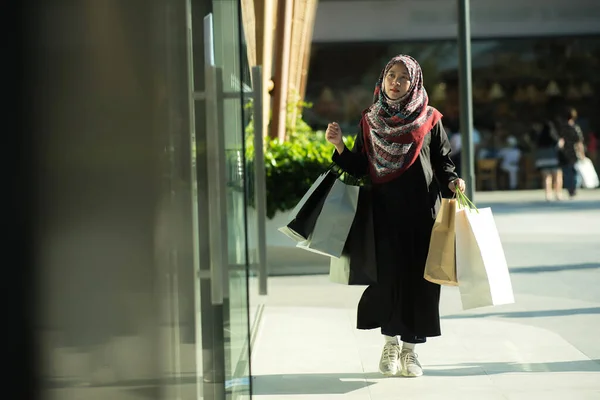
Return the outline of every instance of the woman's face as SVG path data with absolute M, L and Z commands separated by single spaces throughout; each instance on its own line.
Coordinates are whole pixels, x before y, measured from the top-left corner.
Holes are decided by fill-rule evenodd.
M 399 62 L 391 67 L 387 72 L 384 78 L 384 89 L 385 93 L 390 99 L 395 100 L 399 99 L 407 93 L 411 84 L 410 76 L 407 69 L 403 63 Z

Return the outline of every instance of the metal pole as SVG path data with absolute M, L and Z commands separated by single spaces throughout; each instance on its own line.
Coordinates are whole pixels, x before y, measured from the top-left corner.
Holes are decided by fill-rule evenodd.
M 471 49 L 470 42 L 471 38 L 470 27 L 470 4 L 469 0 L 458 0 L 458 34 L 459 68 L 460 104 L 460 125 L 462 148 L 461 167 L 463 178 L 466 183 L 466 194 L 473 202 L 475 189 L 474 168 L 473 127 L 472 87 L 471 70 Z
M 255 153 L 254 157 L 255 161 L 254 167 L 255 181 L 255 204 L 257 217 L 258 231 L 258 259 L 259 291 L 259 295 L 267 295 L 267 288 L 268 272 L 267 261 L 266 238 L 266 176 L 264 158 L 263 106 L 262 70 L 260 66 L 256 66 L 252 68 L 254 92 L 254 147 Z

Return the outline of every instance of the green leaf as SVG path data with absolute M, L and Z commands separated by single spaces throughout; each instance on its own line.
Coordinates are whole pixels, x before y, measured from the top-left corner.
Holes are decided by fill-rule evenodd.
M 277 211 L 285 212 L 295 207 L 295 206 L 317 178 L 330 166 L 334 147 L 325 140 L 325 131 L 313 131 L 310 127 L 302 118 L 302 110 L 313 105 L 298 100 L 288 103 L 288 124 L 291 120 L 291 114 L 294 110 L 298 109 L 298 116 L 294 127 L 287 126 L 289 140 L 282 142 L 272 139 L 265 140 L 265 160 L 267 195 L 267 218 L 273 218 Z M 245 129 L 246 143 L 246 162 L 251 163 L 254 159 L 253 137 L 254 133 L 253 124 L 253 117 Z M 354 135 L 343 137 L 347 147 L 352 148 L 354 144 Z M 251 103 L 246 105 L 248 110 L 254 111 Z

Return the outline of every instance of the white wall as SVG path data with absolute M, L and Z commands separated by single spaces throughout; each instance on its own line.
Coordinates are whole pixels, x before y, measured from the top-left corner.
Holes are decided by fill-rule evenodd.
M 315 24 L 313 42 L 337 42 L 436 39 L 456 38 L 457 33 L 457 0 L 410 0 L 382 1 L 373 0 L 369 1 L 328 1 L 319 3 Z M 472 0 L 471 5 L 471 31 L 473 38 L 538 36 L 576 34 L 600 34 L 600 0 Z

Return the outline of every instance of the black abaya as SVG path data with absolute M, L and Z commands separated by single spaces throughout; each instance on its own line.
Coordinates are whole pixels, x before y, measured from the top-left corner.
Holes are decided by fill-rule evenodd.
M 378 275 L 378 283 L 367 287 L 360 300 L 358 307 L 357 329 L 381 328 L 382 333 L 390 336 L 397 335 L 413 337 L 432 337 L 441 335 L 439 315 L 440 286 L 423 279 L 431 232 L 442 195 L 451 196 L 447 185 L 457 177 L 450 156 L 450 143 L 440 121 L 426 137 L 420 155 L 416 162 L 397 178 L 387 183 L 373 184 L 371 192 L 373 199 L 373 214 Z M 335 152 L 332 160 L 351 175 L 360 176 L 367 174 L 369 165 L 367 156 L 363 151 L 363 139 L 360 131 L 352 151 L 346 150 L 340 154 Z

